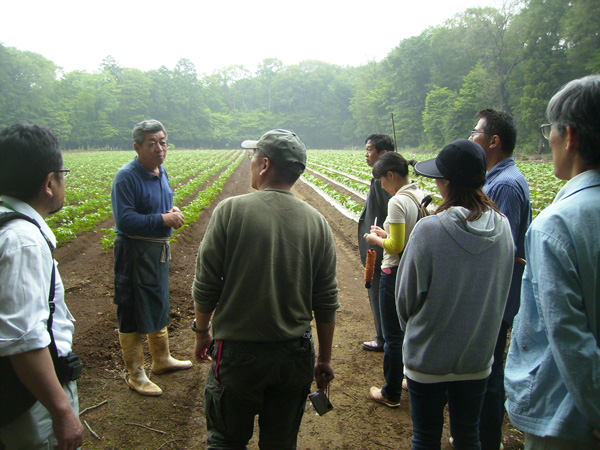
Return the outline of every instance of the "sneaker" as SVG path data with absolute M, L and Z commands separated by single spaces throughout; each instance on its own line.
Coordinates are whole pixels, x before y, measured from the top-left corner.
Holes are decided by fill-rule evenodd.
M 371 341 L 367 342 L 363 342 L 362 347 L 364 350 L 376 352 L 383 352 L 384 350 L 383 346 L 378 345 L 376 341 Z
M 396 402 L 391 401 L 385 398 L 382 394 L 380 389 L 376 387 L 371 387 L 370 392 L 370 397 L 375 401 L 383 404 L 391 408 L 395 408 L 400 406 L 401 402 L 400 401 Z

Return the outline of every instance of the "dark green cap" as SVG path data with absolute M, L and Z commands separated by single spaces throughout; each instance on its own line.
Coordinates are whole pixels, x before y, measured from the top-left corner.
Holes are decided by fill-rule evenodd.
M 258 141 L 254 140 L 246 140 L 242 142 L 241 147 L 248 149 L 258 149 L 277 166 L 291 170 L 290 164 L 299 162 L 302 166 L 302 171 L 306 168 L 307 154 L 306 148 L 304 144 L 295 133 L 282 129 L 274 129 L 264 134 Z

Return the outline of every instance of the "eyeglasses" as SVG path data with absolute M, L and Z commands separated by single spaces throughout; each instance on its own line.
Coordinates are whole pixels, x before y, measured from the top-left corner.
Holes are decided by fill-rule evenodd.
M 59 172 L 63 173 L 64 178 L 65 178 L 69 176 L 71 170 L 67 168 L 63 168 L 65 169 L 62 169 L 54 171 L 55 173 L 59 173 Z
M 552 124 L 542 124 L 540 127 L 540 131 L 542 136 L 548 141 L 550 136 Z
M 474 129 L 470 131 L 470 136 L 472 137 L 476 135 L 477 134 L 481 134 L 488 135 L 490 134 L 483 131 L 479 131 Z

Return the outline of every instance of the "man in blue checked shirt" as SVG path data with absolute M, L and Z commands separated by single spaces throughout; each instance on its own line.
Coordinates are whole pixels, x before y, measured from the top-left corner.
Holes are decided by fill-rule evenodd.
M 528 183 L 515 164 L 513 156 L 517 134 L 515 122 L 512 116 L 506 112 L 489 109 L 483 109 L 476 114 L 479 120 L 474 130 L 471 131 L 470 140 L 482 145 L 487 157 L 487 171 L 486 180 L 483 190 L 497 205 L 502 213 L 507 217 L 510 223 L 513 239 L 516 248 L 514 269 L 508 298 L 494 353 L 494 360 L 486 391 L 483 407 L 480 416 L 480 437 L 482 450 L 497 450 L 502 448 L 501 433 L 504 414 L 504 372 L 503 361 L 507 338 L 507 333 L 519 308 L 520 300 L 521 280 L 524 269 L 524 244 L 525 234 L 531 222 L 531 207 Z

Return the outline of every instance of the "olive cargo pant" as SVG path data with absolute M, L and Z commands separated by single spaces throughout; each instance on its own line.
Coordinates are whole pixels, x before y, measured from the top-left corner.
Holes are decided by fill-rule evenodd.
M 213 361 L 207 375 L 204 396 L 204 405 L 208 431 L 207 446 L 209 450 L 236 449 L 245 449 L 253 434 L 254 418 L 258 413 L 260 430 L 259 441 L 260 449 L 295 450 L 298 433 L 306 401 L 314 376 L 314 366 L 315 358 L 312 340 L 309 336 L 288 341 L 280 342 L 249 342 L 217 341 L 212 352 Z M 221 343 L 221 353 L 219 358 L 219 343 Z

